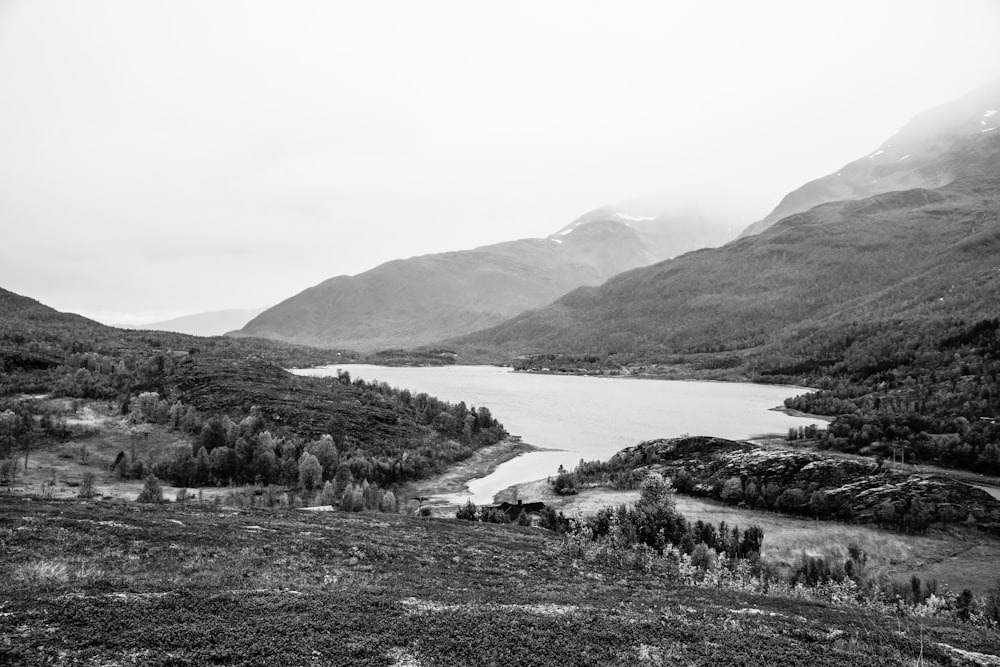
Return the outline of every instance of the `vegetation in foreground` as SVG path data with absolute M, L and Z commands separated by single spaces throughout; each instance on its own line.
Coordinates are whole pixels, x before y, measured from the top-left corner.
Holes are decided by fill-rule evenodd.
M 1000 651 L 998 633 L 941 618 L 897 617 L 877 610 L 738 592 L 710 585 L 688 586 L 661 570 L 575 556 L 562 537 L 537 529 L 385 515 L 220 509 L 212 507 L 34 500 L 0 495 L 0 592 L 0 660 L 15 664 L 300 664 L 441 665 L 496 664 L 757 664 L 764 665 L 977 664 Z

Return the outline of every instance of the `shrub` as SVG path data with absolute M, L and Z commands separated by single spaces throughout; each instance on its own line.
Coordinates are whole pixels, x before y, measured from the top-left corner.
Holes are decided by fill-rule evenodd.
M 721 495 L 721 499 L 725 502 L 732 504 L 738 504 L 743 498 L 743 488 L 741 479 L 737 476 L 733 476 L 726 481 L 722 488 Z
M 84 473 L 78 493 L 79 497 L 87 499 L 93 498 L 95 494 L 94 485 L 96 477 L 95 473 L 89 471 Z
M 322 485 L 323 469 L 317 457 L 310 453 L 304 452 L 301 456 L 298 463 L 298 474 L 300 486 L 306 490 L 311 490 L 318 489 Z
M 27 586 L 32 587 L 44 586 L 53 583 L 62 583 L 67 581 L 69 577 L 68 569 L 65 563 L 58 561 L 39 560 L 16 566 L 13 571 L 13 579 Z
M 158 479 L 153 474 L 146 477 L 144 486 L 137 499 L 137 502 L 146 503 L 160 503 L 164 501 L 162 488 Z
M 555 480 L 553 486 L 554 491 L 560 495 L 574 495 L 578 493 L 576 486 L 576 481 L 575 476 L 571 473 L 563 472 L 558 475 Z
M 319 505 L 335 505 L 337 496 L 335 484 L 331 481 L 327 481 L 324 485 L 322 490 L 320 493 L 317 501 Z
M 460 507 L 456 512 L 456 518 L 469 521 L 476 521 L 477 519 L 478 508 L 471 500 L 467 500 L 464 506 Z

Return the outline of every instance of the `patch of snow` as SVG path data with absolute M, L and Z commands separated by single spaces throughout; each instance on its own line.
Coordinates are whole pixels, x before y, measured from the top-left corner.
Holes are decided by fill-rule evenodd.
M 575 229 L 576 225 L 574 225 L 574 226 L 564 230 L 557 233 L 557 235 L 563 236 L 569 234 Z
M 838 177 L 842 175 L 842 173 L 837 171 L 836 176 L 838 176 Z
M 881 149 L 880 149 L 866 157 L 870 159 L 875 157 L 885 152 Z
M 988 118 L 996 114 L 998 110 L 988 110 L 984 113 L 983 118 Z
M 184 527 L 184 523 L 182 521 L 174 519 L 167 519 L 167 521 Z
M 910 154 L 906 154 L 908 155 L 905 155 L 898 159 L 901 161 L 908 159 L 910 156 Z
M 996 127 L 989 127 L 980 131 L 980 133 L 985 133 L 996 129 Z
M 632 216 L 622 213 L 614 213 L 615 217 L 623 221 L 641 222 L 644 221 L 652 221 L 656 219 L 656 216 Z
M 548 239 L 558 244 L 562 244 L 563 242 L 563 240 L 559 239 Z

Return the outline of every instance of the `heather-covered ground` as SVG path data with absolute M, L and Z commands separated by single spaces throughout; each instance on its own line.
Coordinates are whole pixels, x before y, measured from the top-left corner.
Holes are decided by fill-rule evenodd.
M 0 663 L 109 665 L 266 664 L 272 665 L 707 664 L 987 664 L 988 657 L 963 657 L 958 651 L 1000 654 L 1000 637 L 994 632 L 940 619 L 899 618 L 859 609 L 675 584 L 656 569 L 642 571 L 601 562 L 574 560 L 559 537 L 541 529 L 378 514 L 308 513 L 291 510 L 241 510 L 195 505 L 62 501 L 2 495 L 0 505 Z

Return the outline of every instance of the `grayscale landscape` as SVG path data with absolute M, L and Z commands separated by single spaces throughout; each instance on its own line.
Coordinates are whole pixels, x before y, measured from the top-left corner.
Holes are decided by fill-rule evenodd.
M 466 3 L 11 1 L 0 5 L 0 505 L 0 665 L 1000 665 L 1000 6 L 990 0 L 811 3 Z

